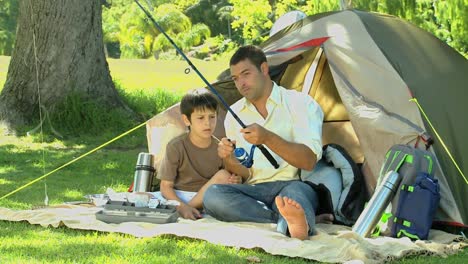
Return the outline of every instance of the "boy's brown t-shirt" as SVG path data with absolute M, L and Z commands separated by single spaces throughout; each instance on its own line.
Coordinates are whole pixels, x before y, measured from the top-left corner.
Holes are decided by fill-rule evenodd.
M 212 178 L 216 172 L 223 168 L 223 164 L 222 160 L 217 153 L 217 143 L 213 138 L 210 146 L 207 148 L 199 148 L 192 143 L 189 138 L 188 133 L 185 133 L 173 139 L 167 144 L 165 156 L 161 162 L 157 175 L 160 180 L 174 181 L 174 189 L 185 191 L 198 192 L 201 187 Z

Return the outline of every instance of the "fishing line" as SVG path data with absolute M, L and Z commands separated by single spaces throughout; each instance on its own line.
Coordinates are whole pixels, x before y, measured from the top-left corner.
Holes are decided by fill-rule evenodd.
M 157 29 L 162 33 L 173 46 L 176 50 L 196 73 L 213 93 L 217 97 L 227 110 L 234 118 L 238 122 L 243 129 L 247 127 L 230 107 L 224 99 L 216 90 L 206 79 L 190 60 L 177 45 L 172 39 L 163 29 L 156 21 L 152 15 L 142 6 L 138 0 L 134 0 L 135 2 L 146 15 Z M 260 149 L 262 153 L 268 160 L 275 169 L 279 168 L 279 166 L 275 159 L 263 145 L 255 145 Z
M 38 97 L 38 105 L 40 121 L 40 135 L 42 154 L 42 165 L 43 173 L 44 175 L 46 170 L 45 155 L 44 139 L 43 132 L 43 122 L 41 97 L 39 77 L 38 64 L 37 49 L 36 44 L 35 27 L 34 14 L 32 4 L 32 0 L 30 0 L 29 3 L 30 8 L 32 25 L 33 25 L 32 30 L 33 52 L 34 56 L 34 60 L 36 79 L 36 85 Z M 45 196 L 44 201 L 44 205 L 47 206 L 49 201 L 47 190 L 47 183 L 48 182 L 44 181 L 44 192 Z

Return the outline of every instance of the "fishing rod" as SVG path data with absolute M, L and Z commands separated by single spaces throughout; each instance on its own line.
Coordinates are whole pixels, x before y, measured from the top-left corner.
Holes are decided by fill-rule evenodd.
M 197 74 L 203 81 L 207 86 L 218 98 L 225 107 L 232 115 L 241 126 L 243 128 L 247 127 L 222 97 L 210 83 L 206 79 L 190 60 L 183 52 L 166 32 L 162 28 L 156 21 L 150 13 L 140 4 L 138 0 L 134 0 L 135 2 L 151 21 L 156 28 L 163 34 L 174 47 L 179 54 L 184 58 L 189 65 Z M 275 169 L 279 168 L 279 166 L 275 159 L 263 145 L 256 145 L 256 147 L 260 149 L 263 154 L 268 160 Z

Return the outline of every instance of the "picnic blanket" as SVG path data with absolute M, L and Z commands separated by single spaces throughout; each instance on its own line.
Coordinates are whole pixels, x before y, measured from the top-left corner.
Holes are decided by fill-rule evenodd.
M 263 224 L 246 222 L 230 223 L 222 222 L 208 216 L 202 219 L 195 221 L 179 218 L 178 223 L 160 224 L 155 224 L 140 222 L 127 222 L 119 224 L 108 224 L 96 219 L 95 213 L 103 208 L 77 205 L 61 205 L 33 210 L 14 210 L 0 207 L 0 220 L 11 221 L 24 221 L 46 227 L 50 226 L 54 227 L 65 226 L 72 229 L 91 230 L 129 234 L 138 237 L 152 237 L 167 234 L 204 240 L 214 244 L 251 249 L 252 248 L 261 248 L 270 254 L 304 258 L 323 262 L 336 263 L 341 263 L 354 260 L 360 260 L 366 263 L 379 263 L 400 258 L 411 255 L 434 255 L 445 256 L 456 253 L 463 248 L 468 246 L 468 241 L 459 236 L 436 230 L 431 230 L 428 241 L 417 241 L 413 242 L 407 238 L 396 239 L 387 237 L 371 238 L 361 238 L 348 227 L 337 225 L 321 224 L 317 225 L 318 234 L 305 241 L 290 238 L 276 232 L 276 224 Z

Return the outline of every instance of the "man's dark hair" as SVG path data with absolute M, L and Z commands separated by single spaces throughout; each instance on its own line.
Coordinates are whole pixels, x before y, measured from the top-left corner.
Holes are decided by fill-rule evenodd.
M 230 66 L 238 64 L 239 62 L 244 60 L 247 59 L 260 70 L 261 67 L 260 67 L 262 63 L 267 61 L 264 53 L 259 47 L 252 45 L 245 45 L 247 46 L 240 47 L 234 54 L 231 58 L 230 61 Z
M 189 92 L 183 96 L 180 105 L 180 109 L 182 114 L 186 115 L 189 120 L 191 120 L 191 114 L 197 109 L 203 110 L 207 109 L 212 110 L 216 112 L 218 109 L 218 102 L 214 95 L 204 88 L 200 88 Z

